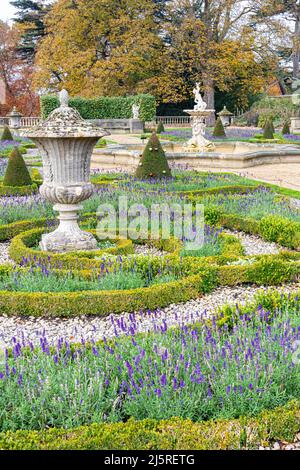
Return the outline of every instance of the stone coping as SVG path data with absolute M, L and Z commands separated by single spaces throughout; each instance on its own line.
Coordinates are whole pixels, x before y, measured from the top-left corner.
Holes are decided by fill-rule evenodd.
M 235 143 L 216 143 L 216 151 L 200 153 L 192 152 L 179 151 L 175 144 L 175 151 L 174 148 L 174 143 L 167 143 L 163 145 L 165 149 L 168 160 L 172 162 L 187 164 L 196 169 L 202 167 L 233 168 L 239 169 L 244 168 L 267 164 L 280 163 L 300 163 L 300 146 L 286 145 L 260 144 L 262 145 L 240 142 Z M 123 145 L 115 144 L 102 149 L 95 149 L 93 153 L 92 160 L 93 164 L 99 164 L 99 166 L 136 167 L 144 146 L 143 144 L 133 144 Z M 218 151 L 218 147 L 224 147 L 224 145 L 230 146 L 233 150 L 231 153 L 227 148 L 227 152 Z M 238 145 L 247 150 L 237 152 Z

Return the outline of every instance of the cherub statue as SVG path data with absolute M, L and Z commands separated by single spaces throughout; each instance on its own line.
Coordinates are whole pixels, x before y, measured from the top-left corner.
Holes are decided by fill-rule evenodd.
M 195 96 L 195 103 L 194 110 L 201 111 L 205 110 L 207 107 L 207 103 L 204 102 L 200 91 L 200 86 L 199 82 L 196 82 L 196 85 L 193 91 L 193 92 Z

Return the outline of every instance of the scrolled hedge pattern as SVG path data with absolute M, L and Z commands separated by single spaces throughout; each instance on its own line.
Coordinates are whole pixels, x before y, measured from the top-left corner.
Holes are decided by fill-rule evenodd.
M 68 317 L 86 315 L 106 316 L 111 313 L 122 313 L 128 311 L 132 311 L 161 308 L 174 303 L 185 302 L 198 297 L 210 291 L 219 286 L 230 286 L 242 284 L 273 285 L 294 280 L 300 275 L 300 263 L 289 259 L 287 254 L 283 255 L 269 255 L 254 257 L 253 264 L 239 265 L 226 265 L 220 266 L 213 264 L 205 266 L 200 261 L 199 265 L 194 264 L 190 269 L 194 273 L 175 281 L 143 288 L 115 291 L 84 291 L 73 293 L 66 292 L 56 293 L 37 293 L 0 291 L 0 309 L 2 313 L 10 316 L 22 313 L 23 316 Z M 87 269 L 86 276 L 91 274 Z

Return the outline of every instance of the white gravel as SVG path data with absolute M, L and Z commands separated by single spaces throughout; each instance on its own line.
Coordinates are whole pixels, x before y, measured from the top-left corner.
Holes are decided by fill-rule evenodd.
M 245 250 L 245 254 L 250 256 L 250 255 L 273 254 L 278 254 L 282 247 L 281 247 L 275 243 L 265 241 L 261 238 L 257 236 L 247 234 L 243 232 L 227 230 L 228 229 L 224 230 L 223 229 L 223 233 L 227 233 L 236 236 L 241 242 Z
M 163 256 L 167 254 L 169 254 L 168 253 L 155 247 L 147 245 L 141 245 L 135 244 L 134 247 L 134 251 L 135 255 L 154 256 Z
M 0 243 L 0 264 L 11 263 L 13 264 L 13 262 L 10 258 L 8 253 L 8 249 L 10 244 L 9 242 L 4 242 L 6 243 Z

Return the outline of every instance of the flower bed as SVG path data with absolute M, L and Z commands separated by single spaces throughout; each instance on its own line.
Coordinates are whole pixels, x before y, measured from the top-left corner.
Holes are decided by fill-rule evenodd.
M 72 344 L 62 339 L 54 347 L 42 336 L 40 346 L 22 344 L 15 341 L 6 355 L 6 362 L 0 370 L 0 399 L 2 412 L 0 420 L 0 448 L 18 448 L 28 439 L 28 448 L 118 448 L 121 444 L 133 449 L 151 442 L 154 448 L 244 448 L 252 448 L 274 439 L 292 439 L 299 430 L 300 421 L 299 402 L 299 365 L 295 360 L 295 346 L 300 337 L 300 321 L 298 296 L 283 296 L 270 294 L 258 297 L 254 303 L 243 306 L 226 307 L 219 316 L 207 322 L 196 323 L 168 330 L 166 326 L 156 333 L 136 334 L 132 331 L 130 337 L 118 337 L 110 342 Z M 174 429 L 176 439 L 168 440 L 169 429 Z M 113 424 L 102 424 L 110 420 Z M 23 400 L 29 394 L 31 399 Z M 43 407 L 38 406 L 42 399 Z M 128 416 L 135 418 L 127 421 Z
M 5 450 L 141 450 L 149 449 L 154 450 L 230 450 L 257 449 L 261 446 L 265 446 L 272 442 L 281 441 L 293 442 L 294 438 L 300 429 L 300 401 L 294 401 L 289 404 L 271 411 L 264 411 L 254 418 L 249 417 L 232 420 L 223 420 L 195 423 L 190 420 L 175 418 L 168 420 L 150 420 L 136 421 L 131 419 L 124 423 L 102 424 L 96 424 L 63 430 L 55 428 L 44 431 L 21 431 L 0 433 L 0 449 Z
M 0 308 L 2 313 L 8 315 L 16 315 L 21 313 L 25 316 L 37 316 L 68 317 L 84 315 L 106 316 L 112 313 L 118 313 L 166 307 L 172 303 L 184 302 L 193 299 L 220 286 L 230 286 L 242 284 L 273 285 L 295 280 L 300 274 L 300 264 L 296 256 L 285 253 L 281 255 L 258 256 L 251 258 L 251 262 L 240 264 L 229 264 L 229 257 L 213 257 L 209 260 L 198 258 L 185 257 L 181 263 L 179 258 L 174 257 L 163 264 L 161 260 L 155 258 L 150 261 L 148 257 L 134 257 L 128 262 L 122 260 L 122 269 L 130 271 L 134 268 L 136 272 L 141 273 L 145 278 L 150 271 L 153 277 L 161 273 L 173 276 L 171 280 L 163 278 L 164 282 L 146 287 L 137 288 L 128 290 L 61 292 L 14 292 L 10 290 L 0 291 Z M 95 272 L 90 270 L 79 271 L 80 276 L 89 279 Z M 115 271 L 117 265 L 108 260 L 108 272 Z M 5 275 L 7 267 L 3 266 L 2 271 Z M 65 276 L 65 271 L 61 271 L 61 275 Z M 217 260 L 224 264 L 217 265 Z M 106 271 L 106 264 L 103 269 Z

